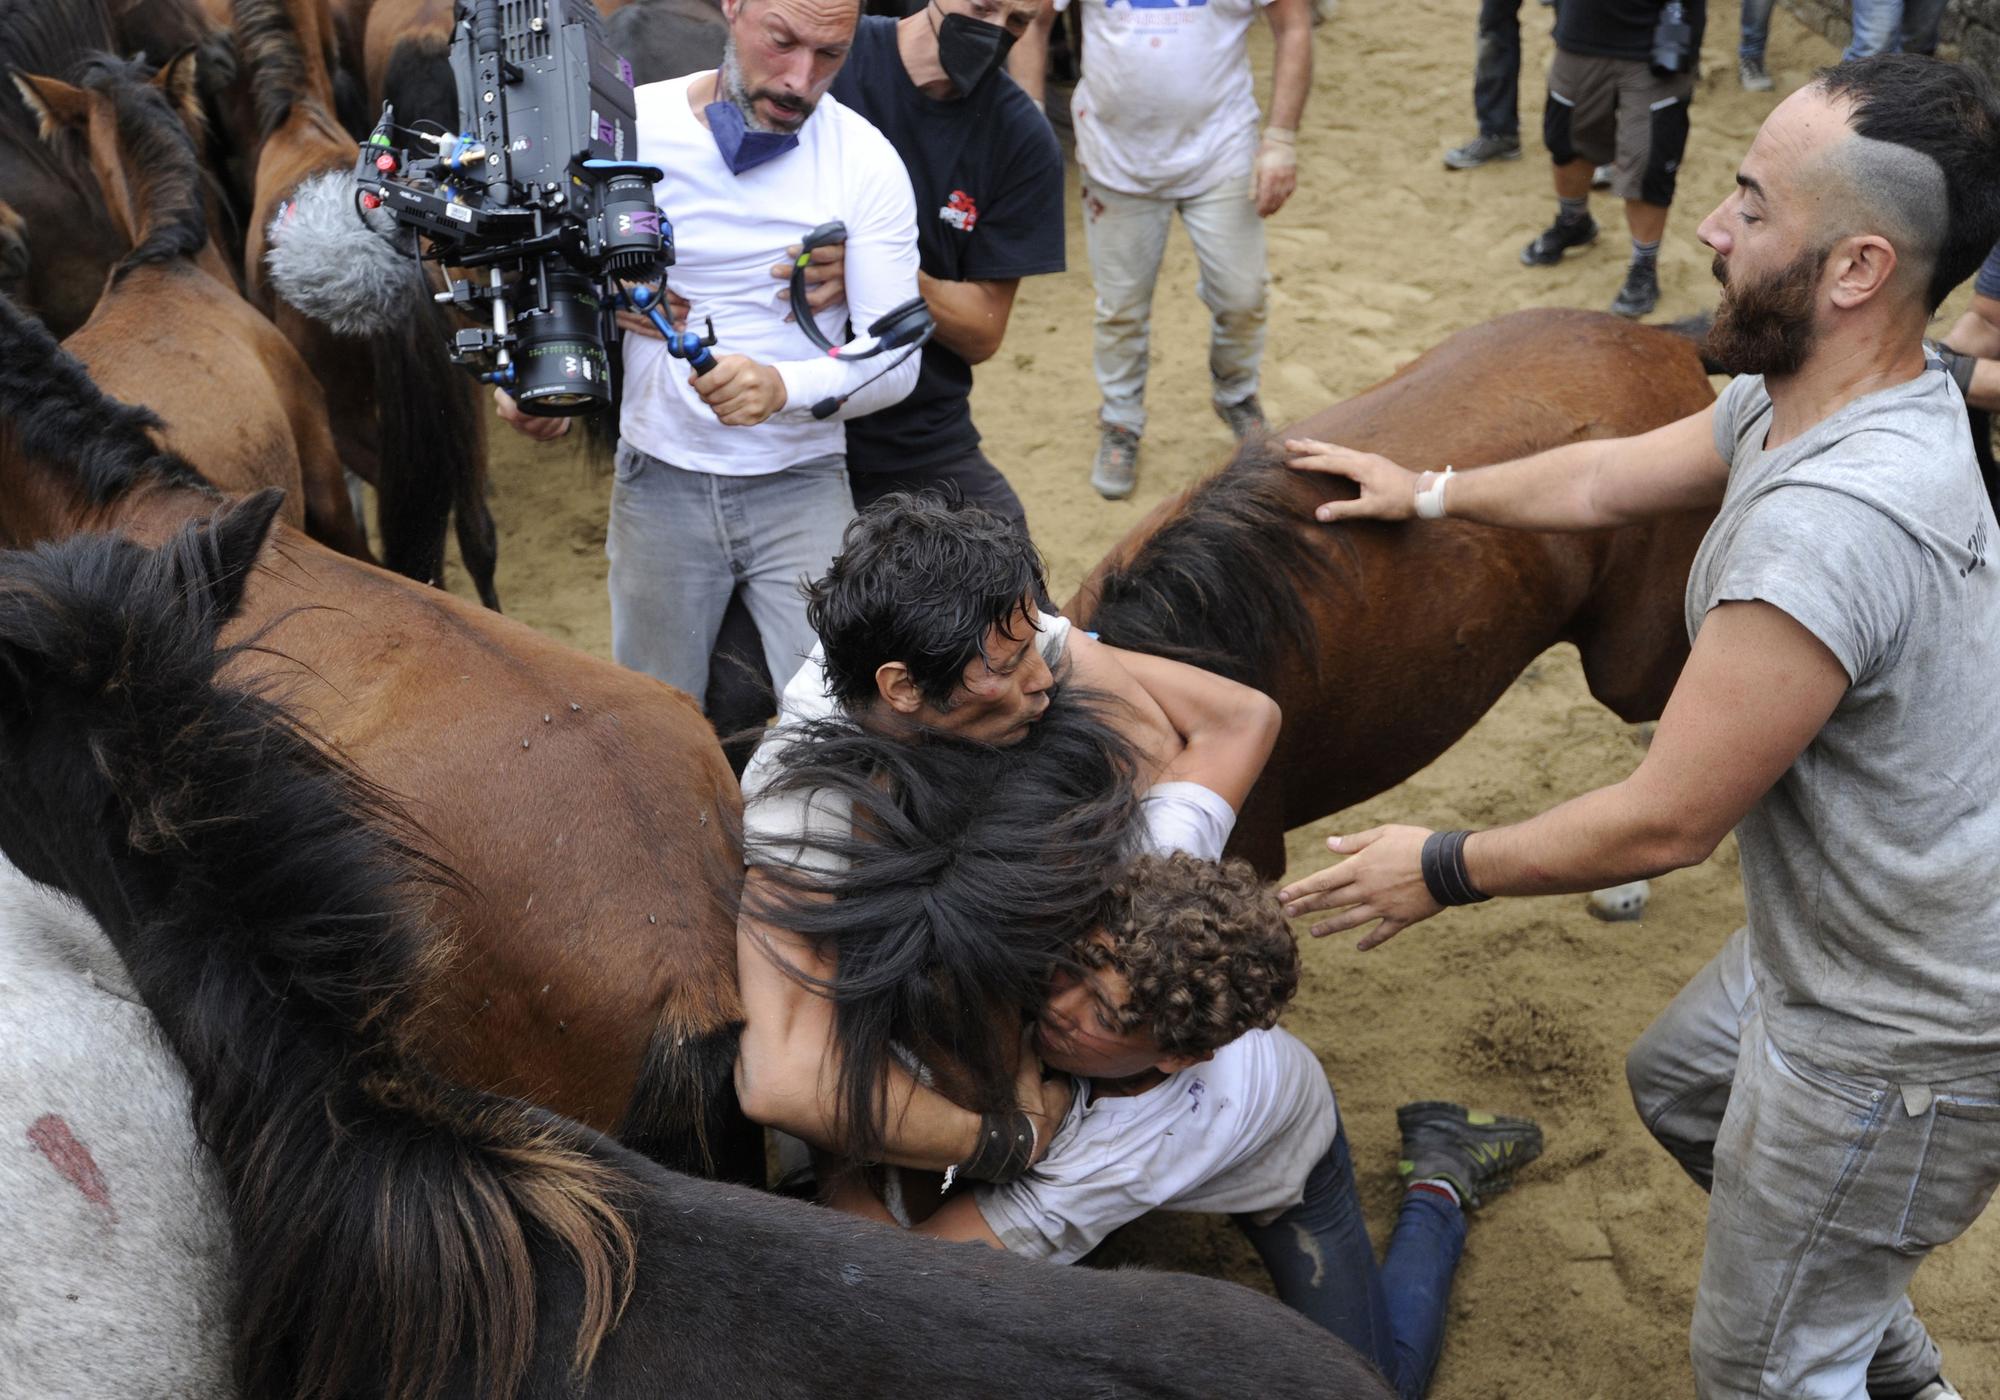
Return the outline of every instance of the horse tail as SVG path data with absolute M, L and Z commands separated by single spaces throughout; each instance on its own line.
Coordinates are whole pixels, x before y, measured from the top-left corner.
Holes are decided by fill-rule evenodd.
M 109 503 L 141 479 L 150 477 L 181 485 L 203 487 L 207 484 L 185 460 L 157 445 L 151 433 L 162 426 L 159 417 L 143 406 L 126 404 L 103 393 L 77 358 L 65 351 L 41 322 L 0 295 L 0 418 L 20 451 L 48 463 L 66 465 L 77 475 L 79 487 L 95 505 Z
M 630 1104 L 615 1136 L 626 1146 L 671 1169 L 762 1186 L 764 1170 L 761 1132 L 742 1115 L 734 1096 L 734 1072 L 742 1023 L 735 1022 L 697 1034 L 663 1022 L 651 1037 Z
M 1707 347 L 1707 338 L 1714 325 L 1714 313 L 1706 311 L 1662 325 L 1659 328 L 1691 342 L 1699 354 L 1704 371 L 1711 375 L 1721 375 L 1731 373 L 1728 369 L 1712 358 Z
M 388 568 L 423 582 L 439 582 L 442 574 L 446 530 L 455 504 L 475 503 L 483 510 L 485 466 L 472 382 L 449 358 L 450 329 L 421 282 L 407 304 L 408 314 L 370 338 L 380 437 L 379 518 L 383 561 Z M 481 583 L 482 595 L 492 589 L 490 556 Z

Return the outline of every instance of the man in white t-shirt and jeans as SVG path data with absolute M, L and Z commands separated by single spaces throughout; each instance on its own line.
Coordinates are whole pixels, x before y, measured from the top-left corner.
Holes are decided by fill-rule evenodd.
M 858 0 L 722 0 L 729 38 L 722 68 L 637 88 L 638 160 L 665 171 L 654 196 L 675 227 L 677 260 L 666 279 L 690 328 L 714 327 L 716 365 L 700 376 L 671 356 L 646 319 L 623 312 L 625 379 L 607 546 L 614 658 L 701 699 L 706 693 L 710 654 L 730 598 L 740 589 L 760 631 L 771 675 L 790 676 L 813 642 L 798 584 L 824 572 L 854 511 L 846 473 L 843 420 L 891 405 L 909 393 L 918 376 L 916 357 L 835 360 L 816 348 L 773 295 L 770 268 L 809 230 L 834 219 L 846 224 L 844 304 L 817 313 L 820 330 L 835 344 L 918 293 L 914 197 L 902 163 L 879 130 L 826 94 L 848 51 L 860 12 Z M 502 398 L 501 416 L 534 437 L 560 436 L 567 420 L 525 418 Z
M 1311 81 L 1313 16 L 1309 0 L 1083 0 L 1086 71 L 1073 92 L 1072 111 L 1088 248 L 1096 294 L 1094 367 L 1102 395 L 1100 442 L 1091 481 L 1110 500 L 1129 496 L 1136 485 L 1153 293 L 1172 217 L 1178 211 L 1200 264 L 1197 293 L 1211 313 L 1209 357 L 1213 406 L 1239 440 L 1266 428 L 1258 393 L 1267 304 L 1266 245 L 1262 221 L 1283 206 L 1296 185 L 1295 139 Z M 1275 52 L 1270 118 L 1261 135 L 1247 47 L 1248 28 L 1260 10 L 1272 27 Z M 1050 0 L 1058 11 L 1071 0 Z

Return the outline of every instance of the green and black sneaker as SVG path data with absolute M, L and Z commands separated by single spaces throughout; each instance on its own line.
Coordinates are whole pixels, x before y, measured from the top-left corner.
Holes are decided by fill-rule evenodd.
M 1531 1120 L 1473 1111 L 1459 1104 L 1439 1101 L 1419 1101 L 1402 1106 L 1397 1114 L 1403 1147 L 1397 1170 L 1406 1183 L 1441 1178 L 1458 1191 L 1463 1207 L 1469 1210 L 1510 1186 L 1513 1173 L 1537 1158 L 1543 1150 L 1543 1131 Z

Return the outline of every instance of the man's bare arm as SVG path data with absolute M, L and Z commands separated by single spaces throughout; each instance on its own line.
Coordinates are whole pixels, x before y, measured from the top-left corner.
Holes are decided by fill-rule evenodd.
M 1517 824 L 1472 834 L 1462 852 L 1474 887 L 1494 895 L 1553 894 L 1598 888 L 1699 863 L 1781 777 L 1829 718 L 1850 684 L 1844 668 L 1822 642 L 1784 611 L 1760 601 L 1720 604 L 1707 618 L 1642 764 L 1630 777 Z M 1288 915 L 1338 911 L 1311 931 L 1321 935 L 1382 921 L 1360 944 L 1367 949 L 1439 911 L 1421 878 L 1420 855 L 1427 829 L 1392 825 L 1329 841 L 1331 850 L 1350 857 L 1280 891 Z
M 1638 437 L 1577 442 L 1500 464 L 1453 473 L 1443 501 L 1450 518 L 1503 527 L 1556 531 L 1576 531 L 1613 527 L 1720 504 L 1729 472 L 1714 443 L 1714 405 Z M 1419 474 L 1385 458 L 1307 439 L 1286 442 L 1293 468 L 1349 478 L 1361 489 L 1357 500 L 1330 502 L 1318 509 L 1317 518 L 1327 522 L 1350 519 L 1413 519 Z M 1421 464 L 1428 470 L 1442 471 L 1448 463 Z
M 1044 106 L 1046 98 L 1046 74 L 1050 34 L 1056 18 L 1053 0 L 1044 0 L 1040 9 L 1009 53 L 1006 65 L 1009 73 L 1038 107 Z
M 1282 717 L 1277 703 L 1261 691 L 1187 664 L 1139 653 L 1119 652 L 1119 658 L 1130 674 L 1158 703 L 1183 742 L 1180 753 L 1164 767 L 1158 780 L 1192 782 L 1212 790 L 1239 811 L 1261 772 L 1279 735 Z
M 971 364 L 981 364 L 997 352 L 1003 340 L 1020 279 L 957 281 L 938 279 L 920 271 L 917 284 L 936 322 L 935 339 Z

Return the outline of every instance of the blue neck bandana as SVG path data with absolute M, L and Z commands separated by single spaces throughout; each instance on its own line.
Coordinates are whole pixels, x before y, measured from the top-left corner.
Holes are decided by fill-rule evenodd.
M 704 110 L 717 149 L 733 174 L 740 175 L 797 147 L 799 143 L 797 134 L 783 134 L 749 129 L 742 111 L 733 102 L 719 101 L 707 105 Z

